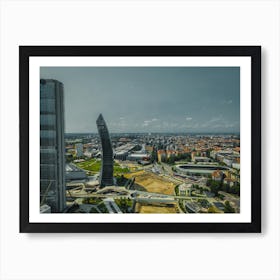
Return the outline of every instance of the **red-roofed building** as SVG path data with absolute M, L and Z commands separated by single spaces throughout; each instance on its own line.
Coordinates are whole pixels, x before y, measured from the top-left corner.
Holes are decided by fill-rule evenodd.
M 223 172 L 219 170 L 217 170 L 213 172 L 212 175 L 212 180 L 220 182 L 220 180 L 221 182 L 224 176 Z
M 166 159 L 166 154 L 165 150 L 159 150 L 157 151 L 158 161 L 161 162 Z
M 231 187 L 234 186 L 235 182 L 236 181 L 230 178 L 226 177 L 224 180 L 224 183 L 229 186 Z

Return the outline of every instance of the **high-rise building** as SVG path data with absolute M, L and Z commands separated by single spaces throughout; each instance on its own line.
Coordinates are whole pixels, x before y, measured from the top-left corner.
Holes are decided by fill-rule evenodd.
M 75 143 L 76 155 L 78 157 L 82 157 L 83 155 L 83 144 L 81 143 L 77 143 L 76 145 Z
M 106 123 L 102 115 L 103 114 L 100 114 L 96 121 L 97 126 L 99 134 L 101 140 L 102 150 L 102 164 L 100 174 L 100 185 L 101 187 L 106 186 L 113 185 L 113 153 L 110 136 L 109 133 Z
M 62 212 L 65 208 L 66 204 L 65 187 L 65 156 L 64 133 L 64 95 L 63 84 L 57 80 L 47 79 L 41 79 L 40 82 L 40 205 L 48 204 L 51 208 L 51 212 Z

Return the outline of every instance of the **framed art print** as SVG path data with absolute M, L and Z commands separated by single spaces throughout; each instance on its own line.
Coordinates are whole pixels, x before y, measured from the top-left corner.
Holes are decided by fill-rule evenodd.
M 261 46 L 19 46 L 20 102 L 20 232 L 261 232 Z

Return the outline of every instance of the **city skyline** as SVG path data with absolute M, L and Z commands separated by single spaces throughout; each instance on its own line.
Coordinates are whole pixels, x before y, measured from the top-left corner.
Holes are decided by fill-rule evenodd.
M 96 123 L 99 135 L 65 138 L 64 127 L 64 86 L 62 82 L 52 79 L 40 79 L 40 213 L 92 213 L 99 214 L 108 213 L 113 214 L 136 213 L 142 214 L 157 213 L 186 213 L 240 213 L 240 138 L 232 135 L 228 137 L 220 135 L 212 136 L 182 135 L 170 136 L 166 135 L 162 136 L 149 134 L 131 135 L 124 134 L 111 138 L 109 130 L 101 113 L 98 117 Z M 108 107 L 105 113 L 110 112 Z
M 97 130 L 92 121 L 97 118 L 100 113 L 106 111 L 107 125 L 112 133 L 150 133 L 240 133 L 240 67 L 41 67 L 40 78 L 51 78 L 59 80 L 64 84 L 65 92 L 65 121 L 66 133 L 97 133 Z

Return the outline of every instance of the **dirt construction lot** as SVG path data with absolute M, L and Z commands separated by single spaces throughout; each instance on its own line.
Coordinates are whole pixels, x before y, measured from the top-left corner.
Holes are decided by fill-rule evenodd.
M 137 213 L 141 213 L 148 214 L 150 213 L 155 214 L 161 213 L 164 214 L 168 214 L 177 213 L 176 210 L 175 206 L 173 207 L 168 207 L 162 206 L 164 207 L 159 206 L 145 205 L 139 205 L 137 208 Z
M 126 174 L 125 177 L 130 178 L 135 177 L 135 183 L 143 187 L 149 192 L 173 195 L 174 194 L 174 190 L 175 184 L 167 179 L 153 173 L 145 171 L 139 171 L 141 172 L 129 173 L 131 174 Z

